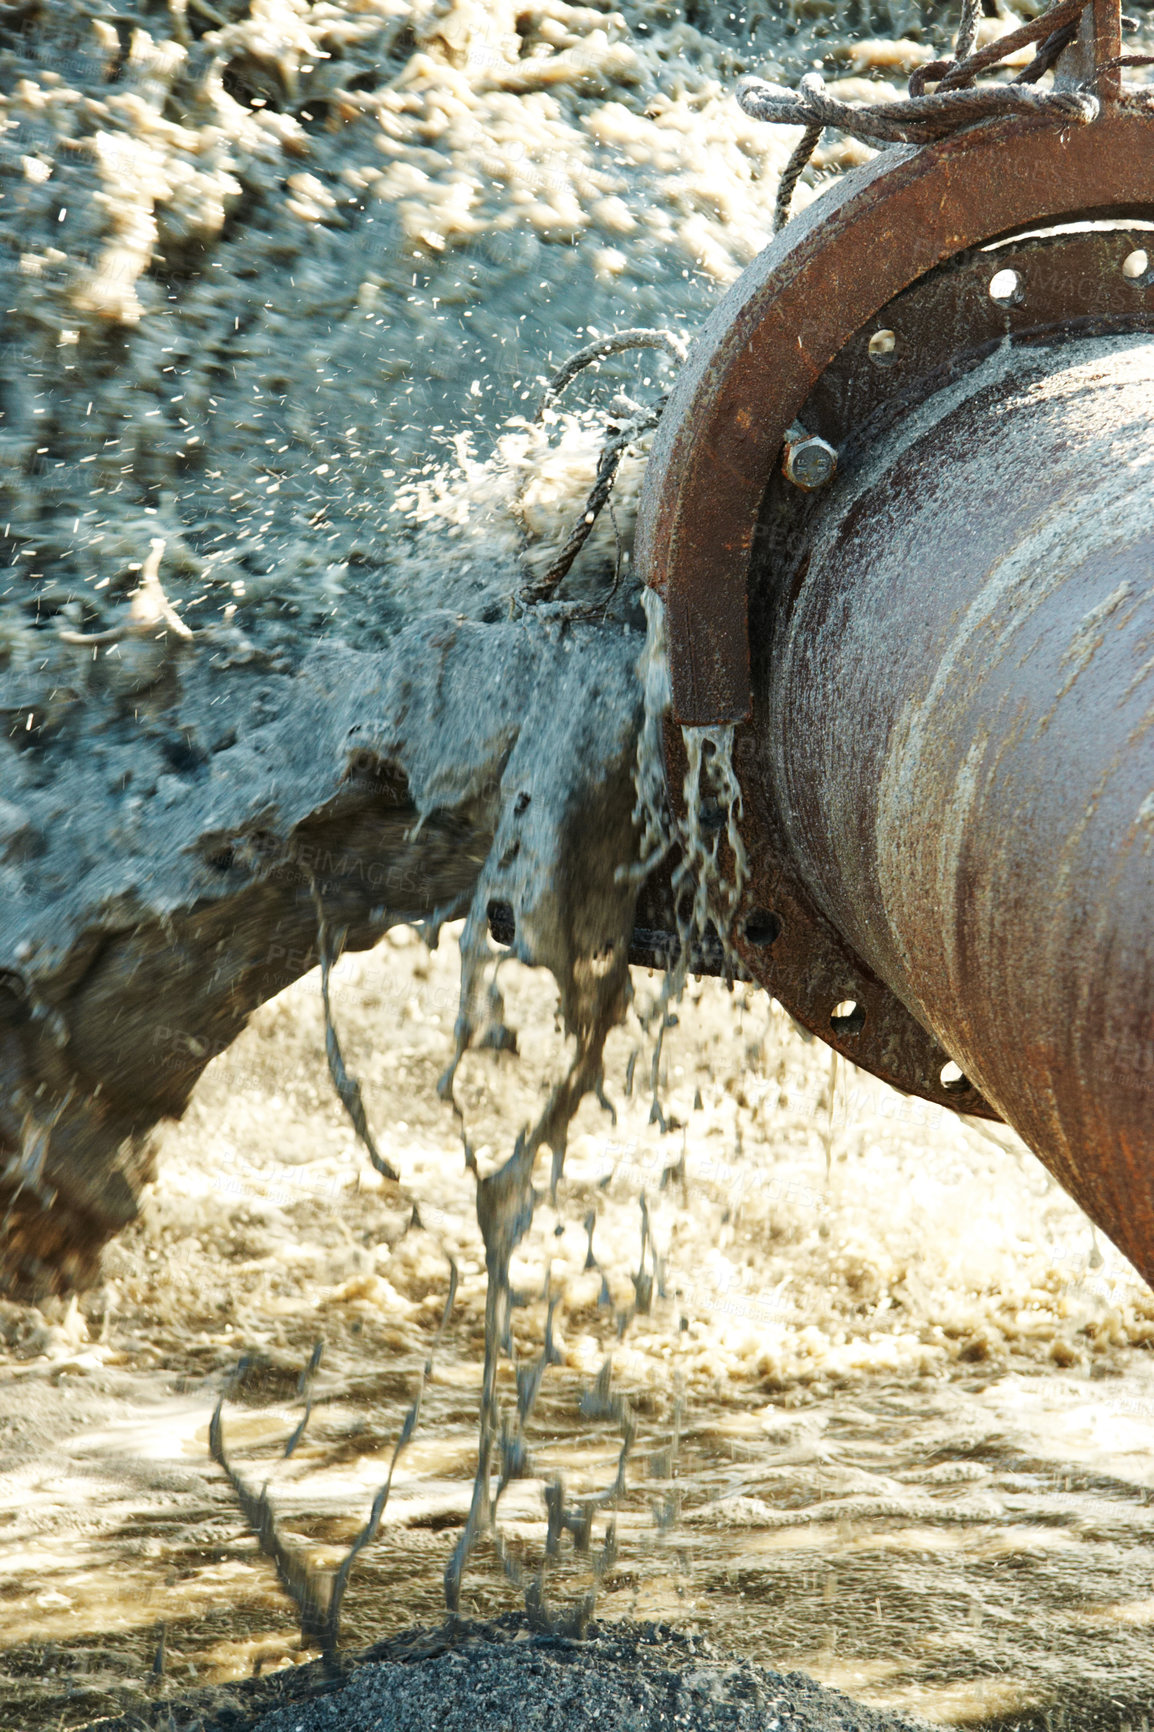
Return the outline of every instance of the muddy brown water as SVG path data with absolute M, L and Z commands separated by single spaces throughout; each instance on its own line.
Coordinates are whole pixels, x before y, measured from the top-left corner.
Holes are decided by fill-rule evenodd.
M 665 1054 L 668 1131 L 648 1123 L 648 1099 L 624 1093 L 635 1023 L 611 1037 L 608 1075 L 617 1123 L 591 1102 L 582 1107 L 555 1211 L 546 1198 L 514 1264 L 514 1337 L 522 1364 L 540 1350 L 551 1271 L 560 1362 L 548 1369 L 528 1433 L 532 1470 L 502 1497 L 498 1518 L 507 1548 L 533 1573 L 545 1548 L 545 1490 L 562 1474 L 570 1499 L 604 1492 L 616 1473 L 621 1427 L 587 1417 L 589 1392 L 608 1357 L 637 1422 L 624 1497 L 593 1521 L 593 1553 L 615 1514 L 618 1552 L 597 1599 L 597 1620 L 657 1621 L 777 1672 L 802 1671 L 866 1704 L 949 1726 L 1140 1728 L 1154 1698 L 1154 1568 L 1150 1548 L 1154 1374 L 1145 1345 L 1154 1325 L 1151 1295 L 1014 1140 L 910 1103 L 831 1061 L 760 994 L 692 984 Z M 417 1229 L 359 1154 L 327 1079 L 316 977 L 263 1008 L 240 1043 L 211 1067 L 185 1121 L 169 1131 L 145 1216 L 109 1253 L 106 1284 L 71 1305 L 4 1308 L 0 1450 L 0 1727 L 67 1729 L 306 1661 L 295 1616 L 208 1453 L 208 1420 L 223 1387 L 226 1445 L 250 1488 L 267 1482 L 283 1528 L 324 1567 L 337 1564 L 382 1481 L 443 1307 L 449 1254 L 459 1262 L 461 1289 L 376 1542 L 361 1555 L 344 1604 L 345 1651 L 444 1620 L 443 1573 L 467 1514 L 476 1449 L 485 1281 L 472 1195 L 451 1113 L 433 1086 L 451 1050 L 458 972 L 451 944 L 430 956 L 404 931 L 334 971 L 334 1009 L 382 1146 L 422 1208 Z M 507 1147 L 563 1055 L 548 978 L 515 965 L 503 972 L 522 1054 L 470 1056 L 460 1078 L 483 1171 Z M 521 1606 L 490 1546 L 465 1570 L 462 1615 L 488 1619 Z M 642 1194 L 660 1260 L 652 1308 L 617 1335 L 640 1265 Z M 589 1563 L 566 1542 L 547 1581 L 561 1615 L 591 1586 Z M 306 1438 L 286 1462 L 283 1445 L 303 1415 L 298 1379 L 318 1339 L 325 1342 Z M 660 984 L 636 972 L 641 999 Z

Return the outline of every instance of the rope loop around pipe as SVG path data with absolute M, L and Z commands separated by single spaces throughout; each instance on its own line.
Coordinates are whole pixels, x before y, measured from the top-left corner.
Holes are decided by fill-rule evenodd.
M 835 99 L 818 73 L 806 74 L 795 91 L 748 74 L 738 82 L 736 97 L 745 114 L 770 123 L 802 126 L 803 133 L 780 178 L 774 216 L 775 234 L 787 223 L 797 182 L 812 158 L 824 130 L 831 126 L 865 143 L 881 148 L 896 144 L 926 144 L 985 121 L 1019 115 L 1048 116 L 1061 126 L 1088 124 L 1097 118 L 1102 107 L 1097 93 L 1087 86 L 1119 64 L 1145 63 L 1144 57 L 1125 57 L 1098 67 L 1089 84 L 1073 89 L 1039 91 L 1034 86 L 1074 40 L 1088 0 L 1059 0 L 1039 17 L 978 50 L 974 0 L 965 0 L 953 59 L 937 61 L 919 69 L 910 80 L 910 94 L 899 101 L 856 105 Z M 1039 43 L 1034 59 L 1012 83 L 975 87 L 975 79 L 1021 49 Z M 1142 101 L 1143 92 L 1129 92 L 1125 99 Z

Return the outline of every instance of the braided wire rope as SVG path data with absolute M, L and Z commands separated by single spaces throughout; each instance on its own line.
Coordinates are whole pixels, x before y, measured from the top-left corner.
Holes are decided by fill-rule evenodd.
M 831 127 L 876 147 L 927 144 L 988 120 L 1018 116 L 1049 117 L 1061 125 L 1086 124 L 1097 118 L 1102 104 L 1092 84 L 1117 68 L 1154 65 L 1154 55 L 1124 54 L 1097 65 L 1091 78 L 1072 88 L 1038 90 L 1035 86 L 1075 41 L 1090 0 L 1058 0 L 1040 15 L 981 48 L 977 47 L 984 0 L 964 0 L 952 57 L 923 65 L 910 76 L 906 98 L 871 104 L 852 104 L 835 98 L 817 72 L 804 75 L 796 91 L 748 74 L 737 83 L 736 97 L 745 114 L 770 123 L 801 126 L 802 133 L 779 179 L 772 230 L 777 234 L 788 222 L 798 181 L 812 159 L 825 130 Z M 648 408 L 633 404 L 634 416 L 608 424 L 592 491 L 567 540 L 546 571 L 527 581 L 516 598 L 518 606 L 551 601 L 610 498 L 624 452 L 657 424 L 668 397 L 666 393 Z M 602 337 L 571 357 L 549 381 L 535 418 L 538 423 L 578 371 L 632 347 L 662 347 L 680 362 L 685 356 L 685 340 L 665 330 L 640 328 Z M 977 78 L 1033 44 L 1034 56 L 1011 82 L 974 87 Z M 1124 90 L 1119 100 L 1123 106 L 1154 108 L 1153 91 Z
M 870 145 L 925 144 L 987 120 L 1018 115 L 1049 116 L 1062 125 L 1090 123 L 1101 110 L 1098 96 L 1088 83 L 1072 89 L 1038 91 L 1036 84 L 1074 40 L 1088 0 L 1059 0 L 1036 18 L 982 48 L 976 48 L 982 0 L 965 0 L 952 58 L 924 65 L 911 76 L 907 98 L 872 104 L 853 104 L 834 98 L 819 73 L 806 74 L 795 91 L 749 74 L 737 86 L 738 103 L 749 116 L 772 123 L 802 126 L 803 132 L 781 176 L 774 213 L 775 234 L 789 219 L 797 182 L 812 159 L 825 129 L 831 126 Z M 975 80 L 1023 48 L 1038 44 L 1033 59 L 1011 83 L 975 87 Z M 1151 64 L 1148 56 L 1125 55 L 1096 69 L 1095 79 L 1118 66 Z M 1126 91 L 1123 103 L 1147 105 L 1150 96 L 1143 91 Z

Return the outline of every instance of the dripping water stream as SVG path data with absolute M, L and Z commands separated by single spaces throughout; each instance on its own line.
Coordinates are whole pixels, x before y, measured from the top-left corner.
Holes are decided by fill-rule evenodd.
M 385 1163 L 403 1173 L 403 1193 L 359 1151 L 324 1071 L 324 1022 L 314 980 L 275 1000 L 209 1072 L 187 1119 L 169 1135 L 164 1184 L 110 1257 L 107 1287 L 73 1308 L 9 1316 L 0 1541 L 9 1616 L 3 1694 L 24 1727 L 85 1725 L 99 1712 L 300 1660 L 294 1616 L 209 1458 L 209 1421 L 223 1379 L 248 1362 L 224 1417 L 232 1456 L 250 1486 L 268 1481 L 281 1526 L 323 1572 L 337 1570 L 383 1482 L 434 1342 L 438 1347 L 374 1543 L 359 1554 L 344 1603 L 346 1648 L 444 1617 L 446 1590 L 464 1618 L 527 1607 L 536 1623 L 576 1629 L 589 1618 L 656 1618 L 708 1634 L 718 1645 L 947 1725 L 1043 1726 L 1050 1711 L 1121 1729 L 1154 1682 L 1140 1635 L 1151 1618 L 1148 1518 L 1154 1389 L 1144 1348 L 1154 1331 L 1150 1296 L 1018 1145 L 848 1074 L 832 1092 L 826 1056 L 751 988 L 602 970 L 560 992 L 550 975 L 494 948 L 479 917 L 451 944 L 429 952 L 405 930 L 331 970 L 333 1010 Z M 625 762 L 616 802 L 647 856 L 665 844 L 649 747 Z M 725 794 L 725 739 L 690 746 L 692 810 Z M 642 656 L 642 741 L 657 741 L 663 674 L 652 636 Z M 522 834 L 526 887 L 557 813 Z M 303 1417 L 298 1379 L 311 1364 L 311 1423 L 288 1461 L 282 1452 Z M 562 942 L 527 890 L 518 930 Z M 635 1056 L 658 1041 L 659 1116 Z M 520 856 L 505 844 L 498 890 L 511 900 Z M 449 1258 L 461 1281 L 442 1337 Z M 715 824 L 688 842 L 700 858 L 718 845 Z M 725 910 L 682 899 L 684 921 Z M 605 869 L 610 895 L 633 886 Z

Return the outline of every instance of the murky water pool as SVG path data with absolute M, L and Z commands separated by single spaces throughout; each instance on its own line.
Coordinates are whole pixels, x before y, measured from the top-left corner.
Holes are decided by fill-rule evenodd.
M 666 1132 L 649 1123 L 649 1101 L 623 1088 L 637 1027 L 613 1035 L 608 1074 L 617 1123 L 590 1102 L 581 1111 L 556 1208 L 545 1197 L 514 1263 L 514 1341 L 522 1370 L 541 1353 L 549 1278 L 557 1349 L 526 1432 L 530 1468 L 500 1498 L 505 1555 L 535 1579 L 546 1544 L 546 1494 L 560 1477 L 571 1509 L 613 1486 L 626 1427 L 604 1398 L 624 1395 L 633 1431 L 623 1497 L 592 1515 L 587 1553 L 564 1538 L 546 1585 L 559 1615 L 581 1602 L 612 1520 L 617 1552 L 600 1585 L 596 1616 L 664 1619 L 741 1654 L 947 1726 L 1142 1728 L 1154 1702 L 1154 1573 L 1148 1504 L 1154 1482 L 1154 1300 L 1010 1136 L 901 1099 L 804 1040 L 762 994 L 693 985 L 666 1051 Z M 297 1618 L 208 1452 L 209 1419 L 223 1388 L 225 1448 L 249 1489 L 268 1485 L 283 1531 L 322 1568 L 336 1565 L 366 1518 L 436 1336 L 453 1256 L 461 1284 L 376 1541 L 360 1555 L 344 1603 L 342 1642 L 351 1648 L 444 1615 L 443 1573 L 467 1517 L 476 1453 L 484 1306 L 483 1253 L 454 1121 L 433 1087 L 451 1049 L 457 966 L 449 945 L 430 957 L 404 932 L 335 970 L 334 1009 L 384 1153 L 401 1168 L 404 1198 L 362 1159 L 327 1080 L 315 977 L 263 1008 L 238 1046 L 212 1066 L 185 1121 L 167 1133 L 160 1178 L 143 1219 L 109 1254 L 105 1286 L 56 1310 L 3 1306 L 0 1419 L 0 1726 L 69 1728 L 188 1687 L 301 1661 Z M 548 981 L 517 967 L 507 970 L 509 1013 L 522 1053 L 469 1057 L 460 1082 L 483 1172 L 507 1149 L 563 1055 Z M 489 1544 L 465 1568 L 461 1611 L 484 1616 L 522 1603 Z M 287 1461 L 283 1448 L 305 1412 L 300 1375 L 323 1340 L 308 1431 Z M 512 1370 L 502 1371 L 502 1406 L 515 1407 Z M 642 1196 L 652 1235 L 642 1250 Z M 641 998 L 660 984 L 637 973 Z

